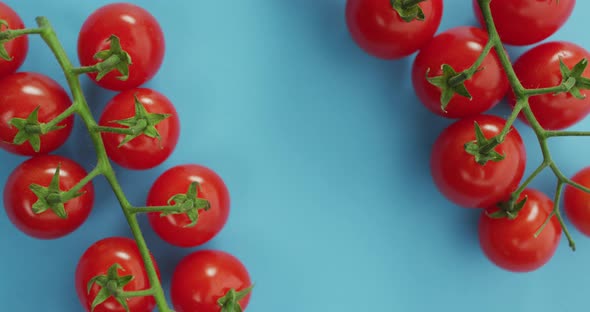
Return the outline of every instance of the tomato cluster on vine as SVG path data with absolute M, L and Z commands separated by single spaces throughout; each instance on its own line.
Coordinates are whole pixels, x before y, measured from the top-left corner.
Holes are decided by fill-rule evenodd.
M 4 189 L 4 208 L 15 228 L 36 239 L 57 239 L 73 233 L 87 220 L 94 205 L 95 193 L 92 179 L 102 173 L 99 166 L 89 173 L 75 161 L 65 156 L 56 154 L 56 150 L 65 144 L 72 133 L 74 101 L 59 83 L 42 73 L 18 71 L 28 55 L 29 36 L 20 35 L 2 42 L 0 71 L 0 149 L 26 158 L 10 175 Z M 98 8 L 87 17 L 78 34 L 77 54 L 80 67 L 71 70 L 81 75 L 85 74 L 98 86 L 117 93 L 108 101 L 97 123 L 86 125 L 102 139 L 104 152 L 111 161 L 128 170 L 147 170 L 162 165 L 176 149 L 181 129 L 179 114 L 174 104 L 163 94 L 154 89 L 141 86 L 158 74 L 166 50 L 164 33 L 155 17 L 142 7 L 128 3 L 112 3 Z M 224 180 L 212 169 L 200 164 L 176 164 L 157 177 L 148 193 L 144 207 L 137 208 L 137 212 L 147 212 L 150 227 L 165 243 L 184 248 L 199 247 L 216 237 L 226 224 L 230 211 L 230 195 Z M 156 305 L 141 250 L 135 240 L 125 237 L 106 237 L 91 245 L 81 256 L 75 273 L 76 289 L 82 305 L 88 311 L 152 311 Z M 176 311 L 242 311 L 248 306 L 252 284 L 247 269 L 235 256 L 220 250 L 194 250 L 178 264 L 171 279 L 171 297 Z M 25 25 L 17 13 L 5 4 L 0 2 L 1 33 L 25 29 Z M 134 213 L 129 203 L 121 202 L 127 214 Z M 156 259 L 150 255 L 159 280 L 160 274 Z
M 506 271 L 527 272 L 539 269 L 553 257 L 564 232 L 555 208 L 560 204 L 538 190 L 528 187 L 524 177 L 527 157 L 523 139 L 511 120 L 490 114 L 490 110 L 505 100 L 514 110 L 518 99 L 514 91 L 515 83 L 508 78 L 507 63 L 521 83 L 520 90 L 537 89 L 538 93 L 526 97 L 527 104 L 535 118 L 534 126 L 523 112 L 515 111 L 523 122 L 538 131 L 559 131 L 570 127 L 585 119 L 590 112 L 589 86 L 587 62 L 590 56 L 587 50 L 573 42 L 556 40 L 551 38 L 569 19 L 574 9 L 575 0 L 551 1 L 523 0 L 472 0 L 476 25 L 459 25 L 439 32 L 443 11 L 443 0 L 347 0 L 345 19 L 352 41 L 369 56 L 393 61 L 414 56 L 411 75 L 415 93 L 420 103 L 435 116 L 453 120 L 451 124 L 438 135 L 432 148 L 429 170 L 436 188 L 449 202 L 459 207 L 481 210 L 478 233 L 481 250 L 492 263 Z M 564 209 L 573 226 L 590 237 L 590 194 L 575 185 L 590 187 L 590 171 L 587 167 L 565 183 L 558 183 L 558 193 L 564 188 Z M 507 53 L 497 53 L 506 46 L 528 46 L 527 50 L 515 60 L 508 59 Z M 501 44 L 496 45 L 489 37 L 491 26 Z M 542 92 L 561 85 L 566 92 Z M 548 167 L 560 174 L 547 160 L 538 170 Z M 491 17 L 486 20 L 482 10 L 486 5 Z

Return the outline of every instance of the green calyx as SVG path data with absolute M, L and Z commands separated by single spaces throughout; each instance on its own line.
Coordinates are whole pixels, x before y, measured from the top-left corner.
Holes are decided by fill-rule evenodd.
M 501 202 L 497 205 L 499 209 L 492 213 L 486 213 L 488 217 L 495 219 L 508 218 L 509 220 L 513 220 L 517 218 L 518 214 L 523 208 L 527 200 L 526 195 L 522 200 L 518 201 L 514 199 L 509 200 L 504 202 Z
M 112 121 L 110 122 L 128 127 L 129 132 L 118 146 L 120 147 L 143 134 L 151 138 L 161 139 L 159 131 L 154 127 L 162 121 L 171 116 L 170 114 L 148 113 L 143 104 L 138 100 L 137 96 L 134 96 L 135 104 L 135 116 L 125 119 Z
M 13 144 L 18 145 L 24 144 L 25 142 L 29 142 L 29 143 L 35 152 L 39 152 L 41 143 L 41 135 L 45 134 L 49 132 L 63 128 L 63 126 L 56 126 L 48 127 L 44 124 L 39 122 L 38 118 L 39 106 L 38 106 L 25 118 L 13 118 L 9 121 L 11 125 L 18 129 L 18 131 L 13 140 Z
M 489 161 L 500 161 L 504 159 L 504 155 L 500 154 L 493 149 L 501 143 L 501 142 L 497 135 L 489 139 L 486 138 L 477 122 L 474 123 L 476 140 L 471 142 L 466 143 L 464 148 L 467 153 L 474 156 L 476 162 L 481 165 L 485 165 Z
M 130 283 L 134 277 L 130 275 L 119 276 L 118 271 L 119 269 L 124 270 L 119 264 L 115 263 L 108 270 L 106 275 L 99 275 L 92 278 L 87 285 L 87 293 L 89 294 L 94 284 L 98 285 L 100 288 L 91 305 L 91 312 L 99 305 L 111 297 L 115 298 L 127 312 L 129 312 L 129 309 L 126 297 L 122 296 L 124 292 L 123 287 Z
M 443 64 L 441 67 L 443 74 L 440 76 L 428 77 L 430 69 L 427 69 L 426 74 L 426 78 L 429 83 L 441 89 L 441 95 L 440 99 L 442 111 L 446 112 L 446 108 L 455 94 L 471 99 L 472 97 L 463 83 L 471 77 L 465 72 L 457 73 L 449 64 Z
M 233 288 L 228 291 L 224 297 L 218 299 L 218 304 L 221 308 L 221 312 L 242 312 L 243 310 L 238 302 L 248 295 L 252 291 L 253 286 L 244 289 L 240 291 L 236 291 Z
M 196 225 L 198 221 L 199 215 L 199 210 L 207 211 L 211 208 L 210 203 L 208 200 L 198 197 L 199 184 L 196 182 L 192 182 L 189 186 L 188 191 L 183 194 L 178 194 L 174 195 L 168 199 L 167 204 L 178 208 L 178 211 L 170 211 L 162 212 L 160 216 L 167 216 L 173 214 L 186 214 L 190 220 L 192 222 L 184 227 L 192 227 Z
M 127 52 L 123 50 L 118 37 L 112 34 L 107 41 L 110 42 L 110 49 L 97 52 L 94 56 L 94 60 L 102 61 L 94 66 L 98 72 L 96 79 L 98 81 L 102 79 L 106 75 L 113 70 L 117 70 L 121 75 L 116 78 L 123 81 L 128 80 L 129 72 L 129 67 L 132 63 L 131 57 Z
M 390 0 L 392 8 L 394 9 L 405 22 L 410 22 L 414 20 L 423 21 L 425 18 L 424 12 L 418 4 L 427 0 Z
M 8 53 L 4 44 L 13 39 L 12 38 L 6 30 L 4 30 L 0 32 L 0 58 L 7 61 L 11 61 L 13 59 Z M 0 19 L 0 27 L 3 27 L 7 29 L 9 28 L 7 21 L 3 20 Z
M 31 184 L 29 187 L 32 192 L 36 195 L 37 201 L 31 206 L 33 213 L 40 214 L 48 210 L 50 210 L 62 219 L 66 219 L 68 217 L 64 204 L 68 201 L 84 194 L 79 192 L 70 193 L 61 191 L 59 187 L 60 165 L 58 164 L 49 186 L 45 187 L 37 184 Z
M 574 65 L 572 69 L 568 68 L 563 62 L 560 57 L 560 69 L 562 76 L 562 85 L 565 90 L 563 91 L 569 93 L 573 96 L 578 99 L 583 99 L 586 97 L 581 94 L 581 90 L 586 90 L 590 89 L 590 79 L 582 76 L 582 75 L 588 64 L 588 60 L 584 58 Z

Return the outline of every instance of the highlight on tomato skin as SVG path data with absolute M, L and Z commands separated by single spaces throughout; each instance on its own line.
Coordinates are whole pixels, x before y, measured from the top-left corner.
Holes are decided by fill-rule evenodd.
M 392 60 L 404 58 L 414 53 L 430 41 L 440 26 L 443 13 L 443 0 L 429 0 L 418 4 L 425 16 L 424 21 L 414 20 L 405 22 L 393 8 L 390 0 L 347 0 L 345 11 L 345 20 L 350 36 L 355 44 L 368 54 L 381 59 Z
M 575 6 L 575 0 L 494 0 L 490 2 L 490 7 L 495 26 L 503 43 L 515 46 L 523 46 L 536 44 L 548 38 L 553 35 L 564 26 L 569 19 Z M 481 26 L 485 28 L 485 23 L 479 6 L 477 0 L 473 0 L 472 4 L 476 18 Z
M 585 236 L 590 237 L 590 194 L 568 184 L 564 189 L 564 195 L 563 207 L 567 218 L 577 230 Z M 590 167 L 586 167 L 576 172 L 571 179 L 575 182 L 586 187 L 590 187 Z
M 478 227 L 479 242 L 484 255 L 496 266 L 507 271 L 519 273 L 524 273 L 538 270 L 549 262 L 557 250 L 562 234 L 562 228 L 556 216 L 552 216 L 549 222 L 536 238 L 535 234 L 545 222 L 553 209 L 553 200 L 538 190 L 528 188 L 523 191 L 517 201 L 523 200 L 526 196 L 526 201 L 522 209 L 514 220 L 503 218 L 496 219 L 487 215 L 498 211 L 498 207 L 491 207 L 482 212 Z
M 566 41 L 547 41 L 525 51 L 513 64 L 514 71 L 525 88 L 540 88 L 557 86 L 561 84 L 563 76 L 560 67 L 560 59 L 570 70 L 583 59 L 590 59 L 590 52 L 583 47 L 575 43 Z M 529 105 L 539 124 L 547 130 L 562 130 L 575 125 L 586 118 L 590 112 L 590 90 L 578 90 L 583 98 L 577 98 L 570 93 L 548 94 L 533 96 L 529 98 Z M 511 89 L 508 96 L 510 104 L 513 108 L 516 102 L 514 93 Z M 586 67 L 581 75 L 586 78 L 590 77 L 590 68 Z M 519 119 L 526 124 L 530 124 L 521 112 Z
M 474 209 L 482 209 L 493 205 L 502 200 L 512 192 L 517 189 L 524 174 L 526 163 L 526 151 L 523 140 L 517 129 L 513 125 L 506 136 L 503 142 L 493 149 L 498 153 L 505 156 L 504 160 L 497 161 L 488 161 L 485 165 L 481 165 L 476 162 L 474 156 L 466 152 L 465 144 L 476 140 L 474 125 L 475 121 L 480 127 L 484 136 L 488 139 L 500 134 L 506 123 L 506 119 L 493 115 L 480 115 L 457 120 L 441 132 L 431 148 L 430 170 L 433 181 L 438 191 L 450 202 L 460 207 Z

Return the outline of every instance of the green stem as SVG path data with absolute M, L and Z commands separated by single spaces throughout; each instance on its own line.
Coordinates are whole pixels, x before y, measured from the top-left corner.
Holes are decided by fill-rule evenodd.
M 11 40 L 18 37 L 25 35 L 34 34 L 41 34 L 42 30 L 42 28 L 25 28 L 23 29 L 10 29 L 0 32 L 0 38 L 5 39 L 10 38 Z
M 145 289 L 147 290 L 133 291 L 127 291 L 119 293 L 118 296 L 124 298 L 142 297 L 145 296 L 152 296 L 154 293 L 154 289 Z
M 130 211 L 135 214 L 141 213 L 160 212 L 179 212 L 179 207 L 175 206 L 148 206 L 146 207 L 131 207 Z
M 554 137 L 573 136 L 590 136 L 590 131 L 546 131 L 546 136 L 547 138 Z
M 76 194 L 87 184 L 96 177 L 102 173 L 102 170 L 100 166 L 97 166 L 87 174 L 88 175 L 81 180 L 73 187 L 62 195 L 62 197 L 67 199 L 75 197 L 75 193 Z
M 168 304 L 153 262 L 137 220 L 134 215 L 128 210 L 132 207 L 123 192 L 122 188 L 117 179 L 113 168 L 107 155 L 100 133 L 93 130 L 97 127 L 97 123 L 92 114 L 84 95 L 77 75 L 73 73 L 73 66 L 49 22 L 46 17 L 38 17 L 36 20 L 41 30 L 40 34 L 56 58 L 63 71 L 72 94 L 77 112 L 85 124 L 90 134 L 91 139 L 96 150 L 97 158 L 98 162 L 97 166 L 109 183 L 121 205 L 122 210 L 137 244 L 142 257 L 156 304 L 161 312 L 173 312 L 168 306 Z
M 523 93 L 524 95 L 529 96 L 533 96 L 547 94 L 551 94 L 568 91 L 567 90 L 567 88 L 565 84 L 561 84 L 557 86 L 543 88 L 529 89 L 525 89 Z
M 75 103 L 74 103 L 70 106 L 64 111 L 59 115 L 44 125 L 45 130 L 46 129 L 51 129 L 58 125 L 61 122 L 72 115 L 77 112 L 79 106 Z
M 120 134 L 124 134 L 129 135 L 136 134 L 136 130 L 135 132 L 134 129 L 130 128 L 110 127 L 104 126 L 100 126 L 96 125 L 98 126 L 93 127 L 94 132 L 106 132 Z
M 546 168 L 550 165 L 549 163 L 544 161 L 540 164 L 530 176 L 521 184 L 517 190 L 513 192 L 512 197 L 513 198 L 517 199 L 520 195 L 533 180 Z
M 449 85 L 456 86 L 471 78 L 478 70 L 486 57 L 494 46 L 495 42 L 489 39 L 482 51 L 476 60 L 469 68 L 465 70 L 461 73 L 449 79 Z
M 75 75 L 79 75 L 89 73 L 98 71 L 95 65 L 94 66 L 90 66 L 76 67 L 71 69 L 71 73 Z
M 559 208 L 559 204 L 561 196 L 563 189 L 564 183 L 559 179 L 557 184 L 555 197 L 554 200 L 554 207 L 553 212 L 558 220 L 568 241 L 569 245 L 569 246 L 574 252 L 576 249 L 575 243 L 566 225 L 562 216 Z

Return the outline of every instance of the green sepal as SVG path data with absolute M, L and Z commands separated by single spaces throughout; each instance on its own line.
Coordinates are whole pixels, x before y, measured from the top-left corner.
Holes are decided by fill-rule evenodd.
M 9 121 L 11 125 L 18 129 L 18 131 L 13 140 L 13 144 L 20 145 L 28 141 L 35 152 L 39 152 L 40 146 L 41 125 L 38 120 L 38 114 L 40 107 L 38 106 L 25 118 L 13 118 Z
M 161 139 L 160 134 L 155 127 L 157 124 L 171 116 L 171 114 L 151 113 L 147 112 L 144 106 L 135 95 L 134 97 L 135 115 L 132 117 L 124 119 L 111 121 L 113 123 L 128 127 L 131 131 L 131 133 L 126 135 L 120 143 L 118 147 L 122 146 L 134 139 L 143 134 L 151 138 L 156 138 L 159 142 Z
M 246 297 L 251 291 L 254 286 L 252 285 L 240 291 L 236 291 L 235 289 L 231 289 L 222 297 L 218 299 L 217 303 L 221 308 L 221 312 L 243 312 L 242 308 L 239 303 L 239 301 Z
M 464 148 L 467 153 L 474 156 L 476 162 L 481 165 L 485 165 L 489 161 L 495 161 L 495 162 L 503 160 L 506 157 L 493 149 L 501 143 L 495 135 L 492 139 L 487 139 L 484 135 L 478 123 L 474 122 L 476 140 L 465 144 Z
M 508 218 L 509 220 L 513 220 L 517 218 L 518 214 L 524 207 L 527 201 L 528 197 L 526 195 L 523 199 L 517 202 L 512 200 L 510 201 L 502 202 L 498 204 L 499 209 L 493 213 L 486 213 L 488 217 L 495 219 Z
M 392 8 L 394 9 L 405 22 L 410 22 L 414 20 L 424 21 L 425 17 L 424 12 L 418 4 L 427 0 L 414 1 L 415 3 L 408 5 L 406 0 L 390 0 Z
M 426 78 L 429 83 L 441 89 L 441 97 L 440 95 L 441 108 L 443 112 L 446 112 L 446 108 L 451 100 L 455 94 L 465 97 L 471 100 L 472 98 L 464 83 L 468 78 L 466 72 L 457 73 L 451 66 L 447 64 L 443 64 L 441 67 L 442 71 L 442 76 L 428 77 L 430 70 L 431 69 L 427 69 L 426 74 Z M 451 84 L 451 80 L 452 78 L 456 80 L 459 78 L 458 81 Z
M 131 56 L 127 52 L 123 50 L 118 37 L 112 34 L 107 40 L 110 44 L 110 48 L 107 50 L 103 50 L 98 52 L 94 55 L 94 59 L 102 62 L 95 65 L 98 72 L 96 79 L 98 81 L 102 79 L 106 75 L 113 70 L 117 70 L 121 75 L 116 78 L 122 81 L 127 80 L 129 75 L 129 67 L 132 63 Z M 110 61 L 114 59 L 116 61 Z
M 60 164 L 58 164 L 48 187 L 44 187 L 37 184 L 30 184 L 29 189 L 37 196 L 37 200 L 31 207 L 33 213 L 40 214 L 48 210 L 53 211 L 60 219 L 67 219 L 68 216 L 65 210 L 64 202 L 61 197 L 62 192 L 59 187 L 60 168 Z
M 6 49 L 5 44 L 6 43 L 12 39 L 10 38 L 5 39 L 3 38 L 0 42 L 0 58 L 6 61 L 12 61 L 13 57 L 9 55 Z M 3 26 L 7 28 L 8 30 L 9 26 L 9 25 L 7 21 L 2 19 L 0 19 L 0 28 Z
M 574 65 L 572 69 L 569 69 L 565 64 L 561 58 L 559 58 L 560 64 L 560 70 L 562 77 L 562 85 L 565 87 L 566 91 L 563 91 L 569 93 L 573 96 L 578 99 L 583 99 L 586 97 L 581 94 L 581 90 L 586 90 L 590 89 L 590 79 L 582 76 L 585 70 L 588 65 L 588 60 L 584 58 Z M 554 94 L 562 93 L 563 92 L 558 92 Z
M 163 212 L 159 215 L 163 217 L 174 214 L 186 214 L 189 219 L 192 222 L 184 227 L 191 227 L 195 226 L 198 222 L 199 214 L 199 210 L 207 211 L 211 208 L 210 203 L 208 200 L 198 197 L 199 184 L 196 182 L 192 182 L 189 187 L 186 193 L 182 194 L 176 194 L 170 197 L 167 202 L 168 205 L 178 207 L 178 211 L 169 211 Z
M 119 295 L 124 292 L 123 288 L 133 280 L 133 275 L 127 275 L 121 276 L 118 274 L 118 270 L 125 271 L 117 262 L 107 269 L 107 274 L 98 275 L 90 279 L 87 285 L 87 293 L 89 294 L 94 284 L 98 285 L 100 289 L 98 293 L 95 297 L 91 305 L 91 312 L 99 305 L 111 297 L 114 297 L 116 301 L 120 303 L 125 310 L 129 312 L 129 308 L 125 298 Z

